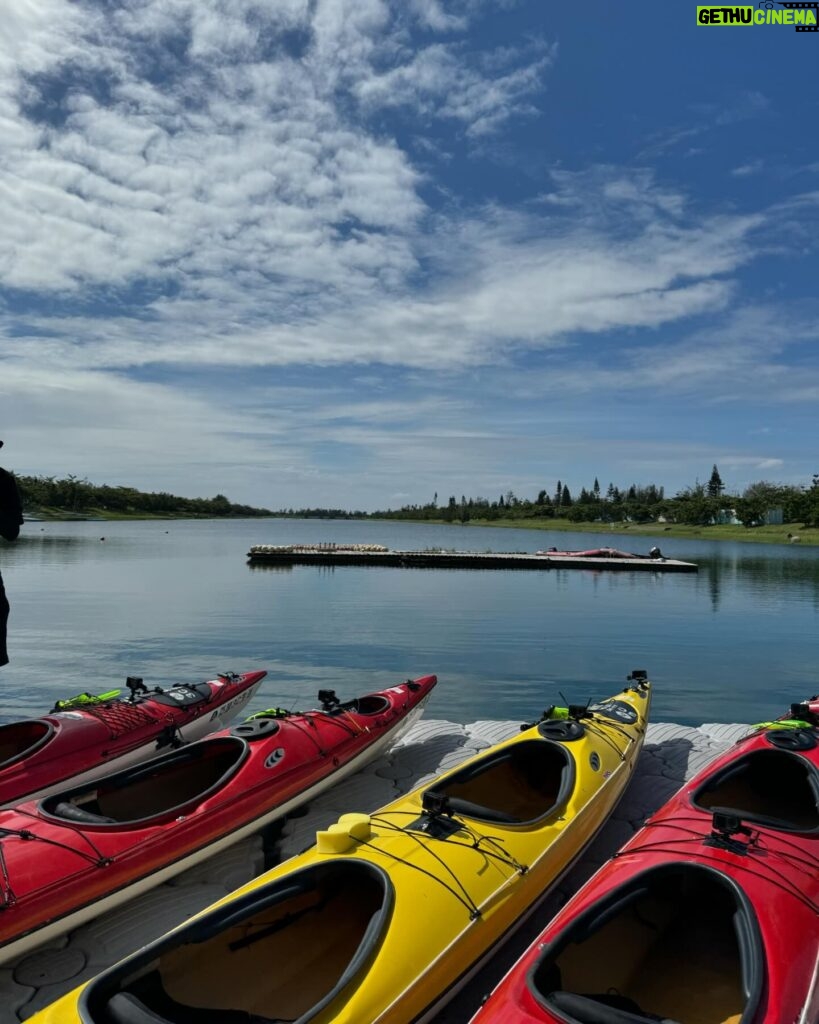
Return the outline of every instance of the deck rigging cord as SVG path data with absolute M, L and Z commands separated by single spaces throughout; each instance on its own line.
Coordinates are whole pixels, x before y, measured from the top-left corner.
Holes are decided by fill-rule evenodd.
M 584 722 L 585 726 L 588 730 L 596 735 L 615 751 L 621 762 L 626 761 L 626 750 L 621 750 L 614 740 L 601 729 L 598 724 L 591 724 L 587 718 Z M 635 741 L 626 734 L 625 734 L 630 743 Z M 606 725 L 612 724 L 607 722 Z
M 435 852 L 424 846 L 442 865 L 454 879 L 461 891 L 460 892 L 438 875 L 403 857 L 390 854 L 392 858 L 405 866 L 417 871 L 437 882 L 453 895 L 461 904 L 465 906 L 469 913 L 470 920 L 477 920 L 481 915 L 480 909 L 456 875 L 452 870 Z M 382 855 L 386 854 L 379 846 L 367 840 L 354 840 L 360 845 L 374 850 Z M 399 827 L 396 827 L 395 831 L 405 831 Z M 414 836 L 417 840 L 420 845 L 420 836 Z
M 626 739 L 629 745 L 634 742 L 634 738 L 621 725 L 609 718 L 601 715 L 590 704 L 590 698 L 586 705 L 571 705 L 563 693 L 558 692 L 566 705 L 566 717 L 570 720 L 582 722 L 587 729 L 596 735 L 615 751 L 621 761 L 626 761 L 626 751 L 619 748 L 612 738 L 605 733 L 603 726 L 619 733 Z M 552 720 L 552 714 L 557 710 L 553 704 L 548 711 L 544 713 L 541 721 L 547 721 Z M 642 734 L 646 730 L 635 723 L 638 733 Z
M 82 838 L 91 848 L 96 856 L 55 839 L 37 834 L 25 829 L 16 829 L 0 828 L 0 869 L 3 881 L 3 890 L 0 896 L 0 911 L 17 903 L 17 898 L 14 893 L 8 871 L 3 840 L 9 838 L 16 838 L 26 841 L 38 841 L 74 854 L 96 867 L 103 868 L 113 863 L 112 858 L 105 857 L 85 832 L 66 823 L 65 828 Z M 36 816 L 24 812 L 20 812 L 36 819 Z
M 454 895 L 470 911 L 470 919 L 475 919 L 481 915 L 480 909 L 472 898 L 455 872 L 432 847 L 431 843 L 423 841 L 432 840 L 474 850 L 513 869 L 519 876 L 527 873 L 528 867 L 522 864 L 501 848 L 497 850 L 487 849 L 484 843 L 500 847 L 502 842 L 496 837 L 483 835 L 460 821 L 461 829 L 472 841 L 468 843 L 458 841 L 454 835 L 446 836 L 433 836 L 406 828 L 377 814 L 371 816 L 371 820 L 383 828 L 390 831 L 400 833 L 412 839 L 438 861 L 455 882 L 463 894 L 463 897 L 443 879 L 409 860 L 394 853 L 388 855 L 406 866 L 420 871 L 438 882 Z M 366 840 L 355 840 L 361 845 L 372 848 L 383 855 L 385 851 L 380 849 L 377 845 Z M 396 812 L 416 817 L 413 812 Z
M 323 720 L 336 724 L 343 729 L 350 735 L 354 737 L 365 734 L 365 730 L 358 725 L 353 718 L 349 723 L 341 720 L 342 716 L 346 716 L 351 718 L 351 713 L 347 708 L 342 708 L 338 714 L 329 714 L 325 712 L 309 712 L 311 718 L 319 714 L 323 715 Z M 308 713 L 304 713 L 306 718 Z
M 467 825 L 459 817 L 460 831 L 467 834 L 473 841 L 469 844 L 457 841 L 455 837 L 458 833 L 447 836 L 433 836 L 400 826 L 383 818 L 375 813 L 371 818 L 387 829 L 405 834 L 419 842 L 423 839 L 434 839 L 439 842 L 451 843 L 457 846 L 473 849 L 512 868 L 520 874 L 524 874 L 528 871 L 528 867 L 522 864 L 502 848 L 497 852 L 483 848 L 481 844 L 485 842 L 500 846 L 502 842 L 496 837 L 483 835 Z M 416 817 L 412 812 L 389 812 L 396 813 L 409 814 Z
M 710 837 L 703 832 L 664 820 L 656 821 L 648 820 L 643 828 L 656 826 L 686 833 L 686 838 L 660 840 L 642 843 L 633 847 L 621 849 L 612 855 L 612 860 L 639 852 L 656 852 L 679 855 L 678 846 L 699 846 L 698 855 L 705 859 L 714 861 L 719 865 L 724 865 L 723 859 L 716 856 L 704 842 Z M 819 904 L 806 895 L 796 884 L 782 878 L 772 866 L 760 861 L 743 861 L 739 866 L 744 872 L 769 883 L 796 898 L 814 912 L 819 914 Z M 796 854 L 790 854 L 780 850 L 773 850 L 760 841 L 765 836 L 756 829 L 747 845 L 750 851 L 757 850 L 766 853 L 768 857 L 777 856 L 786 861 L 801 860 Z M 816 864 L 808 864 L 812 871 L 805 870 L 805 874 L 815 878 Z M 786 845 L 792 846 L 792 843 L 782 837 L 776 836 Z M 818 864 L 819 858 L 810 858 Z

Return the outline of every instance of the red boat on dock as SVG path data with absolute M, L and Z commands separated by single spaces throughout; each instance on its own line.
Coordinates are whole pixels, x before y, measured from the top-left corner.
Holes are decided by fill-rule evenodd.
M 397 739 L 420 715 L 437 678 L 427 675 L 342 704 L 332 691 L 320 691 L 321 709 L 299 713 L 272 709 L 210 737 L 162 755 L 146 763 L 0 813 L 0 963 L 8 961 L 151 888 L 260 829 L 366 764 Z
M 609 547 L 600 547 L 595 549 L 577 550 L 560 550 L 553 548 L 535 551 L 535 555 L 553 558 L 566 557 L 570 558 L 621 559 L 649 559 L 662 560 L 662 556 L 659 548 L 653 547 L 647 556 Z
M 267 672 L 225 673 L 203 683 L 148 689 L 139 678 L 128 677 L 129 697 L 119 697 L 119 689 L 96 698 L 88 693 L 58 703 L 48 715 L 0 725 L 0 806 L 43 797 L 71 781 L 77 784 L 123 769 L 186 742 L 196 741 L 230 723 L 253 697 Z
M 473 1024 L 622 1024 L 814 1024 L 819 1018 L 819 747 L 810 704 L 795 705 L 804 723 L 768 723 L 708 766 L 646 822 L 646 826 L 573 897 L 507 975 L 473 1019 Z

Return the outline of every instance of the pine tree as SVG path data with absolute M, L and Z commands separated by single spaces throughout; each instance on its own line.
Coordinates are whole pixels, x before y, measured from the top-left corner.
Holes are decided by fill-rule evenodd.
M 724 488 L 724 486 L 716 465 L 714 464 L 707 488 L 708 497 L 717 498 L 721 495 Z

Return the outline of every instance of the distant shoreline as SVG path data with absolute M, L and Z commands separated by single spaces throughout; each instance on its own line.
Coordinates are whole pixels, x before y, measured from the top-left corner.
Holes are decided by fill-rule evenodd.
M 577 523 L 562 519 L 522 519 L 516 520 L 503 518 L 498 520 L 471 520 L 465 523 L 448 523 L 444 520 L 426 520 L 439 525 L 455 525 L 536 530 L 543 532 L 564 532 L 606 534 L 616 534 L 620 538 L 628 536 L 644 536 L 658 540 L 664 538 L 677 538 L 697 540 L 726 540 L 748 543 L 776 544 L 791 545 L 793 536 L 800 538 L 792 546 L 819 546 L 819 528 L 804 528 L 799 524 L 787 524 L 780 526 L 768 526 L 748 527 L 725 525 L 697 526 L 663 523 L 615 523 L 585 522 Z M 392 519 L 383 521 L 420 522 L 416 520 L 396 520 Z
M 755 544 L 779 544 L 793 546 L 819 546 L 819 528 L 804 528 L 798 524 L 775 526 L 744 527 L 727 525 L 697 526 L 662 523 L 577 523 L 562 519 L 520 519 L 476 520 L 449 522 L 443 519 L 405 519 L 370 516 L 323 517 L 311 516 L 304 521 L 329 522 L 389 522 L 444 526 L 492 527 L 503 529 L 526 529 L 544 532 L 567 532 L 617 535 L 620 545 L 627 536 L 654 538 L 655 542 L 669 537 L 695 540 L 732 541 Z M 129 521 L 149 520 L 172 521 L 206 520 L 210 521 L 292 519 L 299 517 L 289 515 L 241 516 L 212 516 L 196 514 L 113 514 L 91 509 L 87 514 L 56 514 L 40 510 L 25 522 L 38 523 Z M 792 537 L 798 537 L 799 541 L 793 542 Z
M 213 515 L 193 513 L 113 513 L 90 509 L 87 513 L 63 513 L 44 510 L 39 510 L 30 514 L 24 513 L 23 529 L 27 523 L 105 522 L 151 520 L 169 521 L 180 520 L 249 520 L 279 518 L 285 518 L 269 514 L 263 515 Z

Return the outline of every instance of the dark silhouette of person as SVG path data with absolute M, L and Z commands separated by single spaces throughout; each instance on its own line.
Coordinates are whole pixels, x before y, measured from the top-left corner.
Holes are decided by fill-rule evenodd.
M 15 480 L 12 475 L 0 466 L 0 535 L 8 542 L 18 539 L 20 526 L 23 522 L 21 501 Z M 6 642 L 9 605 L 3 584 L 2 575 L 0 575 L 0 666 L 7 664 L 8 658 Z

